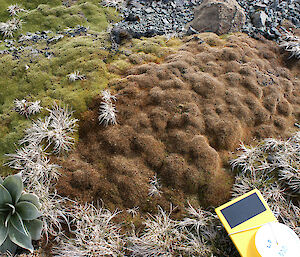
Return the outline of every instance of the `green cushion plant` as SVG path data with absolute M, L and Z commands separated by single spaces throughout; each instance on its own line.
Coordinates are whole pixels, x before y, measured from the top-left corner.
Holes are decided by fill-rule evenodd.
M 4 182 L 0 176 L 0 252 L 4 253 L 8 251 L 12 254 L 14 254 L 18 246 L 33 252 L 32 240 L 39 240 L 41 236 L 42 225 L 42 221 L 36 219 L 42 215 L 39 211 L 41 205 L 37 196 L 33 194 L 23 192 L 23 184 L 20 173 L 6 177 Z

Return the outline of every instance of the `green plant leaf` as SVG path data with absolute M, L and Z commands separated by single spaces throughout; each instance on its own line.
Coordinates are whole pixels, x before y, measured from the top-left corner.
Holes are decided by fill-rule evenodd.
M 0 205 L 2 208 L 4 204 L 8 203 L 12 203 L 12 198 L 10 194 L 6 188 L 1 184 L 0 185 Z
M 5 219 L 4 225 L 6 226 L 4 227 L 8 227 L 9 221 L 11 217 L 11 213 L 8 213 L 8 214 Z
M 34 251 L 31 241 L 31 237 L 24 234 L 20 232 L 11 225 L 10 224 L 8 234 L 11 241 L 19 246 L 32 252 Z
M 23 201 L 16 204 L 16 210 L 20 215 L 23 220 L 32 220 L 37 218 L 42 215 L 41 214 L 38 210 L 36 206 L 30 202 L 27 202 Z
M 0 245 L 0 253 L 7 253 L 8 250 L 10 252 L 13 257 L 17 249 L 17 245 L 12 242 L 8 236 L 2 245 Z
M 0 217 L 0 245 L 2 245 L 6 239 L 8 234 L 8 229 L 9 228 L 5 227 L 5 217 L 1 216 Z
M 28 236 L 29 236 L 29 235 L 26 230 L 23 223 L 21 216 L 16 212 L 15 214 L 11 216 L 10 221 L 13 227 L 19 231 L 20 232 Z
M 30 202 L 33 203 L 39 210 L 41 207 L 41 205 L 38 198 L 35 194 L 29 193 L 23 193 L 20 198 L 19 201 L 19 202 L 24 201 Z
M 37 219 L 29 221 L 24 221 L 24 223 L 31 236 L 32 239 L 35 240 L 39 240 L 41 237 L 41 233 L 43 225 L 43 222 Z
M 0 177 L 0 184 L 4 183 L 3 182 L 3 180 L 1 176 Z
M 20 197 L 23 190 L 23 184 L 20 173 L 17 173 L 19 174 L 9 176 L 4 180 L 3 185 L 9 192 L 11 196 L 14 203 L 17 203 Z
M 3 212 L 1 213 L 9 211 L 10 209 L 11 208 L 7 207 L 4 206 L 0 208 L 0 213 Z

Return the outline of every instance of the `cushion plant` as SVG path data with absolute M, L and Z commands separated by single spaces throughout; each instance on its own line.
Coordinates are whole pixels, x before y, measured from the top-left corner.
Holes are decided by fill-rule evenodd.
M 41 236 L 42 225 L 42 221 L 37 219 L 41 214 L 39 210 L 41 206 L 36 195 L 23 192 L 23 184 L 20 173 L 18 174 L 9 176 L 3 181 L 0 176 L 0 252 L 4 253 L 8 250 L 13 255 L 18 246 L 33 252 L 32 240 L 39 240 Z

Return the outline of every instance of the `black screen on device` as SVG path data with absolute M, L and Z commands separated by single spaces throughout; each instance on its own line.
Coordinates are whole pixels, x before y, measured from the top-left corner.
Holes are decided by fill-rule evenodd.
M 244 222 L 265 211 L 266 211 L 266 209 L 256 193 L 254 193 L 237 202 L 221 210 L 221 212 L 227 221 L 230 227 L 233 228 L 240 224 Z

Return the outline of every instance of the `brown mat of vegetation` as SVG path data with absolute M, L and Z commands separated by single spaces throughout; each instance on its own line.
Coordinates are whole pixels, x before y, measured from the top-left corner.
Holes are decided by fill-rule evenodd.
M 300 120 L 300 62 L 284 63 L 286 56 L 280 53 L 280 49 L 274 42 L 254 40 L 243 34 L 235 34 L 221 38 L 211 32 L 185 38 L 185 43 L 177 53 L 170 55 L 160 64 L 150 63 L 137 66 L 129 70 L 123 79 L 111 82 L 110 88 L 119 95 L 116 104 L 118 125 L 105 127 L 98 124 L 98 109 L 102 100 L 100 96 L 94 100 L 90 110 L 82 115 L 80 127 L 80 139 L 76 149 L 70 156 L 61 159 L 59 164 L 63 167 L 63 175 L 58 184 L 58 190 L 60 194 L 90 202 L 102 199 L 108 208 L 131 208 L 138 205 L 142 212 L 155 210 L 158 204 L 165 209 L 169 209 L 169 203 L 179 206 L 178 211 L 188 201 L 206 206 L 216 206 L 229 199 L 233 179 L 226 165 L 230 153 L 243 141 L 249 144 L 254 138 L 285 137 L 295 130 L 294 123 Z M 149 181 L 156 173 L 162 186 L 160 196 L 149 196 Z

